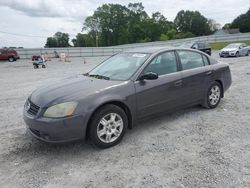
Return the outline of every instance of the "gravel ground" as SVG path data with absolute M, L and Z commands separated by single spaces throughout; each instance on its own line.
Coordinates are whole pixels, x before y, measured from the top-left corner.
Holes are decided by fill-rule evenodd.
M 50 145 L 37 141 L 26 132 L 25 125 L 22 119 L 22 110 L 24 102 L 30 93 L 39 86 L 67 77 L 84 72 L 91 68 L 105 58 L 87 58 L 87 64 L 83 64 L 83 59 L 71 59 L 72 63 L 62 63 L 55 60 L 48 63 L 48 68 L 34 70 L 30 62 L 22 60 L 13 63 L 5 62 L 0 62 L 0 163 L 0 188 L 21 187 L 29 188 L 40 187 L 49 188 L 60 187 L 149 187 L 250 187 L 250 102 L 249 98 L 250 88 L 250 57 L 241 57 L 239 58 L 226 58 L 221 60 L 230 64 L 233 80 L 233 84 L 218 107 L 212 110 L 204 109 L 200 107 L 194 107 L 163 116 L 138 124 L 133 130 L 129 130 L 120 144 L 110 149 L 100 150 L 87 143 L 80 142 L 61 145 Z M 219 59 L 218 55 L 214 57 Z

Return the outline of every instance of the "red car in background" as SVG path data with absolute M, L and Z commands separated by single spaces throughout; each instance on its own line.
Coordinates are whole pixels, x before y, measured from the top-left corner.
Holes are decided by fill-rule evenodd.
M 15 50 L 11 49 L 0 49 L 0 60 L 8 60 L 10 62 L 16 61 L 16 60 L 21 58 L 19 57 L 17 52 Z

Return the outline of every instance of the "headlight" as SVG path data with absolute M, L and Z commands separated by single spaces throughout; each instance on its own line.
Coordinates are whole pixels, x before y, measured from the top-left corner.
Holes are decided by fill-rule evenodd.
M 46 117 L 56 118 L 70 116 L 72 115 L 77 105 L 77 102 L 64 102 L 66 103 L 61 103 L 50 107 L 46 110 L 43 116 Z

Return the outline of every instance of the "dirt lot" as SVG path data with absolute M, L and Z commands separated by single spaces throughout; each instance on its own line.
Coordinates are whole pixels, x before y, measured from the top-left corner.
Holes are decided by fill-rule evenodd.
M 87 58 L 87 64 L 83 64 L 83 59 L 72 59 L 72 63 L 62 63 L 55 61 L 49 62 L 48 68 L 34 70 L 30 62 L 22 60 L 14 63 L 0 62 L 0 175 L 0 188 L 21 187 L 29 188 L 40 187 L 50 188 L 59 187 L 149 187 L 250 187 L 250 80 L 250 57 L 221 59 L 230 64 L 233 78 L 233 84 L 218 107 L 213 110 L 207 110 L 200 107 L 195 107 L 187 109 L 139 124 L 133 130 L 129 130 L 122 141 L 118 146 L 104 150 L 100 150 L 87 143 L 74 143 L 62 145 L 50 145 L 37 141 L 26 132 L 25 125 L 22 119 L 22 110 L 24 102 L 31 92 L 40 86 L 67 77 L 87 71 L 104 58 Z M 215 58 L 219 58 L 217 54 Z

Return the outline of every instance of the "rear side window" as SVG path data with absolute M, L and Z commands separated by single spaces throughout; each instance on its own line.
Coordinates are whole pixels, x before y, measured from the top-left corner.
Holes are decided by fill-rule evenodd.
M 183 70 L 186 70 L 195 68 L 202 67 L 204 66 L 203 61 L 202 55 L 198 53 L 190 51 L 178 51 L 178 52 L 180 59 Z

